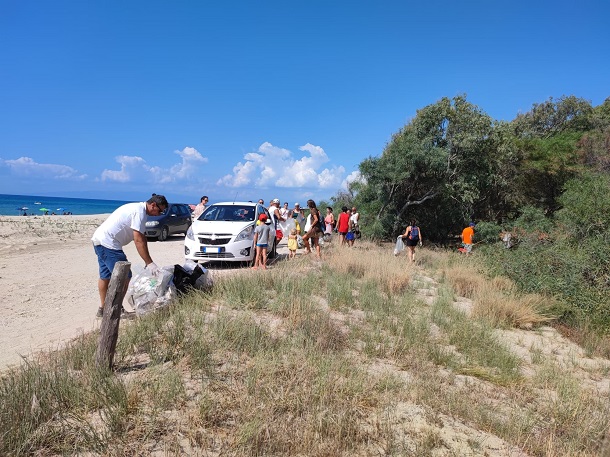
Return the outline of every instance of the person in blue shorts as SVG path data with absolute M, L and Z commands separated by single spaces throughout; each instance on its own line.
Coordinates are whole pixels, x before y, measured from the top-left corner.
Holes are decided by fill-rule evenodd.
M 151 257 L 148 248 L 146 234 L 146 224 L 148 216 L 157 216 L 164 212 L 168 206 L 166 198 L 162 195 L 153 194 L 151 198 L 145 202 L 125 204 L 116 209 L 96 230 L 93 235 L 92 240 L 99 266 L 99 274 L 98 287 L 100 298 L 100 305 L 97 312 L 96 317 L 102 317 L 104 305 L 112 272 L 117 261 L 128 261 L 122 247 L 133 241 L 140 256 L 145 263 L 145 267 L 152 275 L 160 270 Z
M 252 269 L 257 269 L 260 265 L 261 269 L 266 269 L 267 253 L 267 249 L 270 237 L 271 225 L 266 223 L 267 222 L 267 218 L 266 214 L 260 214 L 259 218 L 260 224 L 256 226 L 254 233 L 254 242 L 256 250 L 255 255 L 255 262 Z

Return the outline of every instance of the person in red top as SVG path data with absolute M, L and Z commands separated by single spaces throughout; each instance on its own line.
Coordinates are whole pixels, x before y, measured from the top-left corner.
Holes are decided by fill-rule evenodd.
M 337 230 L 340 236 L 341 240 L 341 246 L 347 243 L 345 238 L 348 231 L 349 231 L 350 217 L 348 213 L 348 208 L 343 205 L 341 214 L 339 216 L 337 224 Z
M 475 222 L 470 222 L 469 226 L 464 229 L 461 236 L 464 252 L 469 256 L 472 250 Z

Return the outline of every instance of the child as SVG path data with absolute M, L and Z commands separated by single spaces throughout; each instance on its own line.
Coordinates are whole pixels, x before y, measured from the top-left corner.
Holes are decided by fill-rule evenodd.
M 270 233 L 270 225 L 266 224 L 267 218 L 266 214 L 261 214 L 259 217 L 260 225 L 257 225 L 254 232 L 254 243 L 256 248 L 254 265 L 251 269 L 257 269 L 258 266 L 266 270 L 267 253 L 267 249 Z
M 293 258 L 296 256 L 296 252 L 298 247 L 297 238 L 297 232 L 296 228 L 293 228 L 290 232 L 288 239 L 289 258 Z

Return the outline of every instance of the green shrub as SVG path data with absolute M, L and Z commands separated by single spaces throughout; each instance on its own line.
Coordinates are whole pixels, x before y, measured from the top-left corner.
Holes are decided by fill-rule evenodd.
M 578 241 L 584 241 L 585 237 L 603 235 L 610 241 L 610 177 L 606 175 L 585 174 L 577 179 L 570 180 L 566 184 L 565 191 L 559 199 L 562 209 L 557 212 L 556 219 L 566 232 Z
M 542 209 L 531 206 L 523 207 L 521 214 L 514 223 L 515 227 L 529 232 L 539 231 L 542 232 L 547 233 L 551 231 L 553 227 L 553 221 L 547 217 Z
M 483 222 L 478 222 L 475 228 L 475 240 L 478 242 L 493 243 L 499 241 L 499 235 L 502 231 L 502 228 L 498 225 L 491 222 Z

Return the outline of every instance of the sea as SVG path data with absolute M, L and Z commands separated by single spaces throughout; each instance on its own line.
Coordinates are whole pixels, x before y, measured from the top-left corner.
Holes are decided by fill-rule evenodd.
M 124 204 L 130 202 L 118 200 L 86 199 L 62 197 L 37 196 L 27 195 L 16 195 L 0 194 L 0 215 L 23 215 L 24 212 L 30 215 L 43 215 L 47 210 L 49 215 L 53 213 L 58 214 L 70 213 L 74 215 L 84 215 L 112 213 L 115 209 Z

